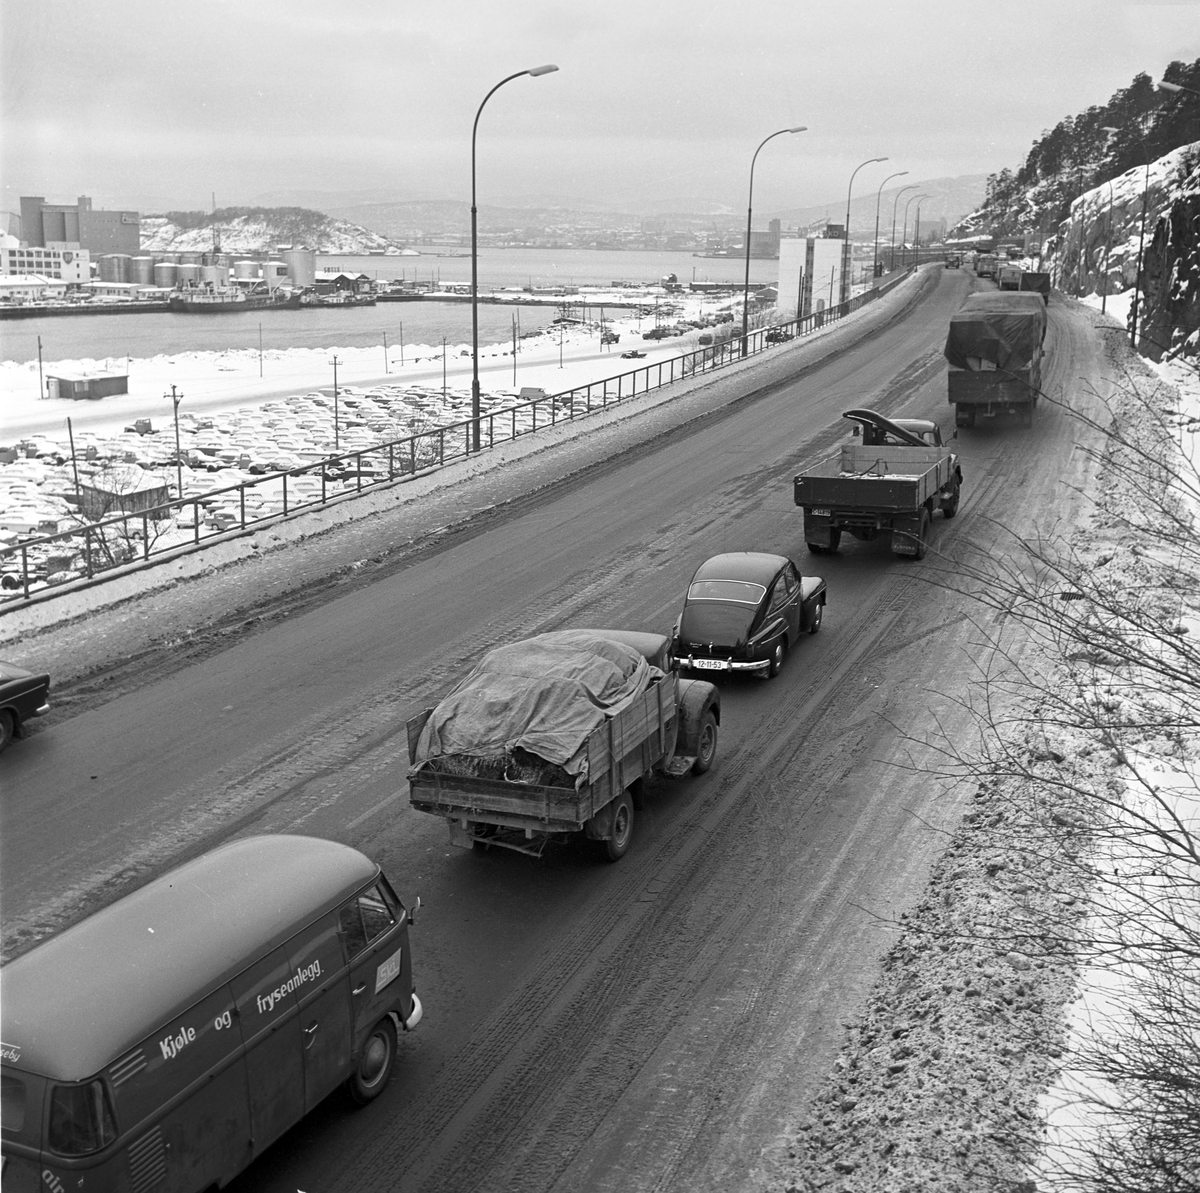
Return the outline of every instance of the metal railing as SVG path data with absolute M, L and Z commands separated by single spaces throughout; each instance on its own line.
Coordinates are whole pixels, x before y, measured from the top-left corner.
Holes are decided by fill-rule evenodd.
M 0 550 L 0 615 L 8 602 L 51 595 L 118 574 L 118 569 L 148 565 L 152 559 L 195 550 L 240 533 L 390 484 L 411 479 L 470 455 L 472 421 L 467 419 L 232 485 L 138 509 L 86 520 L 63 531 L 33 536 Z M 737 334 L 672 358 L 637 367 L 608 378 L 485 413 L 480 417 L 481 451 L 566 421 L 573 421 L 680 380 L 723 368 L 786 341 L 804 336 L 842 318 L 881 296 L 905 278 L 910 270 L 843 303 L 805 317 L 752 330 L 744 340 Z M 113 493 L 110 504 L 120 504 L 122 496 Z

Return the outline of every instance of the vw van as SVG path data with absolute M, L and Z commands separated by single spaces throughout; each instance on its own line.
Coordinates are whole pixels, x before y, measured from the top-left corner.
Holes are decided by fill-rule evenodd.
M 308 837 L 279 835 L 239 839 L 168 873 L 30 951 L 0 970 L 3 1187 L 6 1193 L 64 1193 L 68 1190 L 186 1193 L 224 1184 L 341 1084 L 361 1104 L 383 1091 L 394 1065 L 398 1031 L 415 1028 L 423 1013 L 412 984 L 408 929 L 412 919 L 375 863 L 351 847 Z

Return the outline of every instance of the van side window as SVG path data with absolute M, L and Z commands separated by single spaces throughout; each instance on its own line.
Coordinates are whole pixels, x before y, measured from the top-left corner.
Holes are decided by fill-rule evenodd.
M 341 932 L 346 945 L 348 955 L 352 958 L 378 936 L 392 927 L 397 922 L 392 903 L 378 885 L 373 885 L 341 909 L 339 919 Z
M 26 1104 L 26 1092 L 24 1082 L 6 1074 L 0 1077 L 0 1127 L 7 1131 L 21 1132 L 24 1128 Z
M 85 1085 L 73 1086 L 56 1086 L 52 1093 L 48 1142 L 51 1150 L 63 1156 L 82 1156 L 102 1149 L 116 1138 L 117 1130 L 110 1100 L 104 1083 L 98 1079 Z

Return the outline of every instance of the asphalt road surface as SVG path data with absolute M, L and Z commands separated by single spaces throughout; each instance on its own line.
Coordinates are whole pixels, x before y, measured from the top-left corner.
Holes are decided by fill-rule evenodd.
M 427 1018 L 401 1045 L 398 1068 L 385 1094 L 363 1111 L 334 1094 L 236 1182 L 237 1190 L 619 1191 L 744 1189 L 770 1171 L 780 1140 L 835 1055 L 842 1027 L 869 990 L 899 915 L 914 903 L 966 795 L 921 772 L 936 759 L 922 741 L 937 728 L 962 732 L 961 698 L 984 657 L 983 638 L 1004 629 L 940 581 L 966 550 L 1005 551 L 1009 536 L 1071 520 L 1088 465 L 1073 421 L 1044 402 L 1034 429 L 1000 426 L 960 432 L 964 492 L 957 519 L 934 518 L 933 550 L 924 562 L 895 559 L 885 545 L 845 540 L 837 556 L 808 556 L 790 477 L 845 436 L 842 410 L 861 406 L 953 423 L 941 350 L 949 317 L 974 282 L 968 274 L 947 270 L 905 317 L 820 366 L 529 500 L 374 580 L 264 623 L 197 661 L 156 667 L 110 700 L 94 698 L 6 754 L 2 895 L 7 931 L 31 939 L 165 859 L 179 861 L 238 833 L 298 832 L 344 840 L 378 860 L 408 903 L 419 893 L 424 905 L 413 933 L 414 973 Z M 798 643 L 778 679 L 725 682 L 717 766 L 705 776 L 651 785 L 629 856 L 612 866 L 581 845 L 552 846 L 541 859 L 452 849 L 444 824 L 407 806 L 404 718 L 434 702 L 490 644 L 569 625 L 669 630 L 692 570 L 707 555 L 736 548 L 778 551 L 828 579 L 829 603 L 821 632 Z M 1046 392 L 1075 398 L 1104 372 L 1102 347 L 1083 307 L 1052 303 Z

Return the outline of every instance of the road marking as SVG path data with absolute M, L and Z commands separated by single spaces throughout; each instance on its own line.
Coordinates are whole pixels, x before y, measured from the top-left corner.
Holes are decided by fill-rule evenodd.
M 345 827 L 348 829 L 352 829 L 386 807 L 393 803 L 401 797 L 401 792 L 398 791 L 350 821 Z

